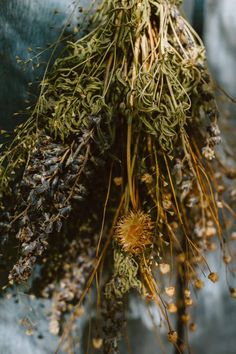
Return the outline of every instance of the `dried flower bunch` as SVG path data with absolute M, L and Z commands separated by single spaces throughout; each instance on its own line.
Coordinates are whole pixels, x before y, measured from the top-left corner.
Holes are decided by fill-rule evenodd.
M 169 341 L 180 348 L 184 341 L 171 323 L 167 312 L 177 312 L 186 323 L 189 316 L 187 309 L 193 302 L 190 289 L 193 284 L 197 290 L 203 286 L 198 274 L 207 270 L 211 281 L 217 281 L 217 274 L 210 270 L 205 259 L 206 252 L 214 248 L 214 240 L 218 237 L 224 257 L 228 256 L 227 243 L 222 230 L 227 226 L 223 215 L 219 218 L 219 205 L 226 206 L 214 171 L 221 167 L 215 158 L 215 146 L 221 141 L 218 123 L 218 112 L 206 64 L 204 47 L 200 39 L 180 13 L 178 7 L 181 1 L 173 0 L 103 0 L 93 19 L 94 30 L 77 42 L 69 42 L 63 56 L 57 59 L 50 73 L 43 82 L 40 97 L 28 121 L 16 129 L 15 139 L 4 151 L 0 161 L 1 221 L 0 228 L 7 246 L 18 241 L 18 258 L 10 272 L 9 279 L 13 282 L 22 282 L 28 279 L 36 262 L 42 265 L 41 287 L 48 296 L 53 296 L 54 306 L 51 324 L 53 333 L 59 333 L 61 315 L 70 309 L 70 304 L 81 303 L 95 278 L 98 290 L 98 306 L 101 300 L 100 288 L 104 289 L 102 297 L 105 308 L 97 314 L 104 319 L 104 353 L 116 353 L 123 324 L 126 299 L 131 289 L 135 289 L 145 298 L 155 302 L 166 320 Z M 174 283 L 166 285 L 165 275 L 171 273 L 181 287 L 182 308 L 167 300 L 175 294 Z M 114 253 L 113 263 L 105 256 Z M 72 256 L 64 258 L 63 251 Z

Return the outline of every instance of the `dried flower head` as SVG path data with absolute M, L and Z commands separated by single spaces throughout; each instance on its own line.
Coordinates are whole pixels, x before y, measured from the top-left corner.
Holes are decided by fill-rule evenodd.
M 115 237 L 120 245 L 122 246 L 125 251 L 134 254 L 138 254 L 142 253 L 147 246 L 152 244 L 153 234 L 153 227 L 154 229 L 153 223 L 149 215 L 141 211 L 134 211 L 136 212 L 131 211 L 128 215 L 123 217 L 119 222 L 116 229 Z

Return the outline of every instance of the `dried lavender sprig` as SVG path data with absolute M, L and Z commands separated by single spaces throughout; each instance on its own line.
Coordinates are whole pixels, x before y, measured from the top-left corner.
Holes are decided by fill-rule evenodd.
M 42 133 L 33 151 L 29 162 L 25 169 L 22 179 L 16 191 L 16 199 L 14 211 L 11 221 L 11 226 L 8 233 L 10 237 L 15 236 L 19 241 L 20 245 L 19 249 L 20 257 L 19 261 L 15 264 L 9 276 L 9 281 L 21 282 L 27 280 L 38 257 L 41 256 L 48 246 L 48 239 L 49 235 L 60 232 L 63 225 L 70 215 L 73 209 L 77 208 L 86 198 L 87 192 L 86 185 L 89 175 L 93 174 L 95 165 L 101 163 L 101 159 L 94 156 L 94 147 L 96 144 L 94 140 L 94 128 L 92 127 L 83 129 L 80 137 L 73 140 L 70 145 L 63 144 L 59 142 L 53 142 L 52 138 Z

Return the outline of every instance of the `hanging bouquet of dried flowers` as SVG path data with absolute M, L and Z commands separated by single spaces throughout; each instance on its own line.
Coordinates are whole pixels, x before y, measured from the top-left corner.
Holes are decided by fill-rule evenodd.
M 210 281 L 217 282 L 217 274 L 210 269 L 205 258 L 206 252 L 214 247 L 213 238 L 218 237 L 226 264 L 231 262 L 222 228 L 226 227 L 223 217 L 219 218 L 219 206 L 227 207 L 221 196 L 222 189 L 214 171 L 221 167 L 215 159 L 215 147 L 221 141 L 218 123 L 218 112 L 206 63 L 204 45 L 188 23 L 179 13 L 180 0 L 103 0 L 93 19 L 94 31 L 75 42 L 69 42 L 63 56 L 57 59 L 50 72 L 41 84 L 41 94 L 28 121 L 16 129 L 14 141 L 4 149 L 0 162 L 1 220 L 0 226 L 6 261 L 14 264 L 8 275 L 10 282 L 21 283 L 28 279 L 36 262 L 42 265 L 42 279 L 39 284 L 43 293 L 54 298 L 51 325 L 52 332 L 59 333 L 61 315 L 71 309 L 71 304 L 81 305 L 95 278 L 97 287 L 98 315 L 104 318 L 103 348 L 105 354 L 118 352 L 118 340 L 121 336 L 127 296 L 133 288 L 143 297 L 156 303 L 168 327 L 168 339 L 179 349 L 185 342 L 169 319 L 168 312 L 178 312 L 182 319 L 188 317 L 187 309 L 192 303 L 191 287 L 201 288 L 200 272 L 207 271 Z M 182 306 L 176 306 L 165 298 L 174 296 L 175 288 L 173 279 L 177 279 Z M 7 249 L 18 242 L 17 254 L 9 256 Z M 166 281 L 165 274 L 174 275 Z

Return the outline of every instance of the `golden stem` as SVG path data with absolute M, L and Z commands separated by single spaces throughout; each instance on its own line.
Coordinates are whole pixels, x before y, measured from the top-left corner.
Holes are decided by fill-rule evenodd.
M 127 136 L 127 175 L 128 179 L 129 193 L 133 209 L 137 209 L 137 203 L 135 193 L 135 187 L 133 179 L 132 168 L 131 152 L 132 136 L 132 122 L 130 122 L 128 123 Z

